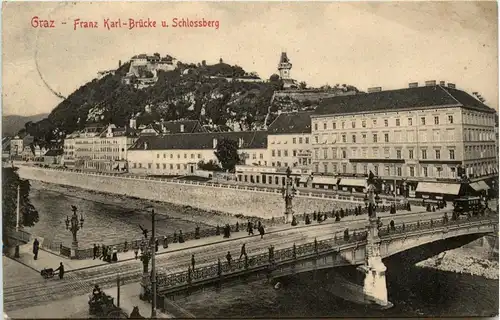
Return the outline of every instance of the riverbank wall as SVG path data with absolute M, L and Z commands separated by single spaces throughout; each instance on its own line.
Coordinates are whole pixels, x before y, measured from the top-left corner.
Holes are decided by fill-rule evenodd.
M 255 216 L 267 219 L 274 217 L 282 217 L 285 209 L 281 192 L 277 189 L 217 184 L 193 181 L 167 179 L 86 172 L 81 172 L 59 169 L 51 169 L 28 166 L 20 166 L 18 171 L 21 179 L 35 180 L 55 184 L 76 187 L 96 191 L 144 199 L 171 203 L 179 205 L 188 205 L 195 208 L 209 211 L 213 210 L 225 212 L 234 215 Z M 297 195 L 294 199 L 294 211 L 299 214 L 314 211 L 329 211 L 340 208 L 349 208 L 362 204 L 362 199 L 337 195 L 325 195 L 319 196 L 305 193 Z

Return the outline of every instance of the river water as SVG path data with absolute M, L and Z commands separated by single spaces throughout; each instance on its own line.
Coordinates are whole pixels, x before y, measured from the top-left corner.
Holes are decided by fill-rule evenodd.
M 283 286 L 277 290 L 263 281 L 257 281 L 247 284 L 234 286 L 217 293 L 209 291 L 195 295 L 179 302 L 182 307 L 199 317 L 215 318 L 238 317 L 265 318 L 280 317 L 391 317 L 412 316 L 431 317 L 446 316 L 450 317 L 487 316 L 497 315 L 499 301 L 498 280 L 490 280 L 482 277 L 448 272 L 408 265 L 397 259 L 386 261 L 389 299 L 395 306 L 382 312 L 338 298 L 344 294 L 335 283 L 335 272 L 330 270 L 318 271 L 315 275 L 308 273 L 282 279 Z M 32 182 L 31 201 L 40 213 L 40 222 L 29 231 L 51 241 L 71 242 L 71 233 L 65 229 L 64 218 L 71 213 L 70 204 L 76 205 L 85 217 L 84 228 L 78 233 L 81 246 L 89 246 L 94 242 L 108 244 L 141 236 L 138 224 L 148 226 L 150 219 L 144 208 L 147 203 L 141 200 L 100 194 L 73 188 L 50 185 L 38 182 Z M 166 204 L 155 205 L 169 214 L 159 224 L 159 233 L 181 229 L 186 230 L 194 229 L 195 225 L 194 221 L 200 221 L 199 225 L 232 222 L 233 218 L 216 216 L 212 217 Z

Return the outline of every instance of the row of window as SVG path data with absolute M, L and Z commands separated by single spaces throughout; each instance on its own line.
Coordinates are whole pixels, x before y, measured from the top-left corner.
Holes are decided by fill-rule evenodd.
M 416 131 L 395 131 L 393 132 L 388 132 L 380 134 L 378 133 L 370 133 L 369 135 L 366 133 L 357 133 L 349 134 L 345 133 L 325 135 L 320 136 L 316 135 L 314 137 L 314 144 L 333 143 L 339 142 L 344 143 L 393 143 L 416 142 Z M 418 141 L 421 142 L 435 142 L 456 141 L 456 131 L 453 129 L 448 129 L 444 131 L 437 129 L 431 131 L 423 130 L 419 130 Z
M 335 163 L 331 164 L 327 163 L 322 163 L 322 173 L 331 173 L 336 174 L 340 173 L 349 174 L 360 174 L 358 173 L 368 174 L 370 170 L 377 176 L 388 177 L 398 176 L 399 177 L 407 176 L 412 177 L 416 177 L 417 169 L 415 166 L 388 166 L 390 165 L 381 166 L 382 171 L 377 164 L 368 166 L 366 164 L 361 167 L 357 164 L 340 164 Z M 435 166 L 430 165 L 426 166 L 421 166 L 420 177 L 456 178 L 456 167 L 440 166 Z M 315 172 L 320 173 L 320 164 L 315 162 L 314 169 Z
M 279 150 L 281 149 L 276 150 L 272 149 L 271 152 L 272 157 L 281 157 L 283 154 L 283 157 L 288 157 L 289 155 L 288 150 Z M 292 156 L 295 157 L 304 150 L 292 150 Z M 263 155 L 264 154 L 261 154 L 261 160 Z
M 296 167 L 300 164 L 301 165 L 306 165 L 311 164 L 312 160 L 312 159 L 310 158 L 306 159 L 302 159 L 298 162 L 291 163 L 292 167 Z M 271 166 L 274 167 L 288 167 L 288 162 L 281 163 L 283 162 L 280 161 L 276 161 L 278 162 L 271 162 Z M 267 162 L 266 163 L 267 165 Z
M 454 124 L 454 119 L 453 115 L 447 115 L 447 122 L 443 122 L 440 116 L 433 116 L 433 125 L 448 124 Z M 350 128 L 355 129 L 358 121 L 353 119 L 350 123 L 345 121 L 340 121 L 340 129 L 346 129 L 350 124 Z M 322 126 L 322 130 L 337 130 L 337 122 L 333 121 L 330 128 L 328 122 L 323 122 Z M 423 115 L 420 119 L 420 125 L 425 125 L 429 124 L 426 119 L 429 117 Z M 383 127 L 389 127 L 390 123 L 394 119 L 383 119 Z M 406 123 L 407 126 L 413 126 L 414 118 L 412 117 L 408 117 Z M 378 119 L 372 119 L 371 126 L 369 127 L 374 128 L 378 126 Z M 400 118 L 396 118 L 394 122 L 394 126 L 399 127 L 402 122 Z M 367 125 L 367 120 L 361 120 L 361 127 L 366 129 Z M 319 125 L 316 121 L 314 124 L 314 130 L 317 131 L 319 130 Z
M 463 140 L 466 141 L 494 141 L 495 139 L 495 134 L 493 130 L 479 129 L 472 129 L 466 128 L 465 130 L 464 128 L 464 133 Z
M 176 170 L 181 170 L 182 167 L 185 171 L 186 170 L 188 169 L 188 164 L 170 164 L 162 163 L 164 164 L 156 163 L 155 166 L 156 169 L 162 169 L 166 170 L 168 168 L 171 170 L 178 169 Z M 143 164 L 141 163 L 132 163 L 132 168 L 134 169 L 139 168 L 139 169 L 143 168 Z M 146 163 L 148 164 L 144 164 L 144 168 L 150 169 L 154 168 L 152 163 Z
M 466 113 L 463 116 L 463 122 L 466 124 L 471 124 L 489 126 L 494 126 L 495 124 L 495 117 L 494 115 L 486 114 Z
M 479 146 L 466 146 L 465 149 L 465 159 L 475 159 L 487 157 L 495 157 L 496 155 L 495 147 L 492 145 L 483 145 Z
M 345 148 L 323 148 L 320 155 L 320 149 L 314 149 L 314 160 L 323 159 L 335 159 L 339 158 L 343 159 L 354 158 L 379 158 L 379 148 L 371 148 L 370 155 L 368 152 L 369 148 L 361 148 L 361 152 L 358 152 L 358 148 L 353 147 L 349 149 Z M 414 149 L 406 149 L 407 153 L 407 157 L 404 157 L 403 153 L 403 149 L 396 149 L 392 154 L 397 159 L 414 159 Z M 428 159 L 428 152 L 432 152 L 423 147 L 421 150 L 421 159 Z M 391 148 L 383 148 L 383 156 L 386 158 L 390 158 L 391 156 Z M 453 160 L 455 159 L 455 149 L 448 149 L 448 159 Z M 442 154 L 440 149 L 434 149 L 434 159 L 441 159 Z M 453 148 L 452 146 L 447 148 Z M 337 153 L 340 151 L 340 154 Z

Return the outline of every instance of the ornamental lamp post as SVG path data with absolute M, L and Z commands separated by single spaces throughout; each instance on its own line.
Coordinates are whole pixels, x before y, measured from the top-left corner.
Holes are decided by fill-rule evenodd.
M 286 185 L 282 190 L 282 195 L 285 200 L 285 223 L 289 223 L 292 222 L 293 213 L 293 209 L 292 200 L 296 195 L 297 191 L 293 185 L 293 180 L 291 176 L 291 170 L 289 166 L 286 171 L 287 175 L 286 180 Z
M 66 221 L 65 219 L 66 229 L 71 231 L 73 238 L 71 249 L 71 258 L 77 257 L 76 256 L 76 251 L 78 248 L 77 233 L 82 227 L 83 229 L 84 219 L 82 213 L 79 220 L 77 213 L 77 207 L 72 205 L 72 209 L 73 213 L 71 219 L 67 216 Z

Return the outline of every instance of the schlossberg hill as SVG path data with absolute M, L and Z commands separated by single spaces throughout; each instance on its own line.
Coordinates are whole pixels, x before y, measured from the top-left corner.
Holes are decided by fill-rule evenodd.
M 197 65 L 178 62 L 173 70 L 154 70 L 154 74 L 147 68 L 130 68 L 130 62 L 123 64 L 116 70 L 99 79 L 95 79 L 80 87 L 63 101 L 44 119 L 36 123 L 27 123 L 24 131 L 34 136 L 38 143 L 51 145 L 59 142 L 64 135 L 83 128 L 88 123 L 114 124 L 118 126 L 126 126 L 131 117 L 136 117 L 138 126 L 161 120 L 195 119 L 217 130 L 225 131 L 262 129 L 273 121 L 279 112 L 309 109 L 315 105 L 309 99 L 296 99 L 296 95 L 290 98 L 285 94 L 275 95 L 275 91 L 282 93 L 283 83 L 277 75 L 272 75 L 269 80 L 260 80 L 255 74 L 246 72 L 241 67 L 224 63 L 221 58 L 220 64 L 206 65 L 205 61 Z M 357 92 L 355 87 L 343 85 L 319 90 L 340 91 L 353 90 Z M 305 88 L 305 83 L 300 83 L 301 88 Z

